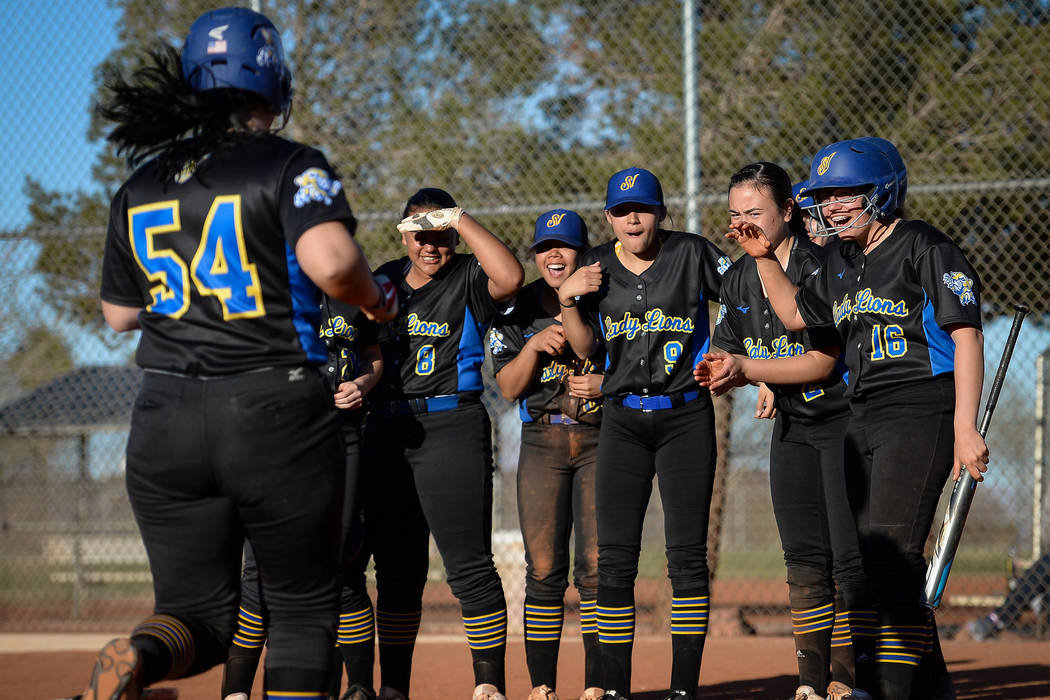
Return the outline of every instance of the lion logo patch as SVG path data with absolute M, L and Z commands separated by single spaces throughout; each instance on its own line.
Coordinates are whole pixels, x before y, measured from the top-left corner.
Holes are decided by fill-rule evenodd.
M 959 299 L 962 306 L 970 304 L 976 304 L 976 300 L 973 291 L 973 281 L 963 273 L 952 271 L 943 275 L 942 281 Z
M 332 179 L 324 169 L 315 167 L 310 167 L 292 180 L 299 188 L 294 196 L 293 201 L 295 207 L 300 208 L 312 202 L 322 202 L 326 205 L 330 205 L 333 197 L 341 191 L 341 183 L 337 180 Z
M 507 349 L 504 340 L 504 336 L 502 332 L 494 328 L 489 332 L 489 343 L 490 349 L 493 355 L 499 355 Z

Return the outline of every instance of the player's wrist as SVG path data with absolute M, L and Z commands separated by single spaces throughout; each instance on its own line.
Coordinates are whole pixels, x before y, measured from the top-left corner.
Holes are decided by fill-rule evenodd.
M 457 206 L 449 209 L 449 221 L 451 227 L 458 230 L 462 218 L 466 213 L 462 207 Z

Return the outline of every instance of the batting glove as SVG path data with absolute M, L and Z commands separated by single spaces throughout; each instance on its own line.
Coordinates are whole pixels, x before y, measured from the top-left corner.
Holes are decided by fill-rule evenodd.
M 416 214 L 406 217 L 396 226 L 401 233 L 410 233 L 422 231 L 456 229 L 463 214 L 463 209 L 458 207 L 435 210 Z

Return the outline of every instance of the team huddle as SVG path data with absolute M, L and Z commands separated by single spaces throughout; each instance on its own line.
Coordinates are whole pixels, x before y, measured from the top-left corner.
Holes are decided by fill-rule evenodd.
M 759 387 L 755 418 L 774 418 L 769 471 L 773 509 L 783 546 L 799 677 L 794 699 L 954 697 L 931 612 L 920 604 L 925 574 L 923 549 L 942 487 L 964 469 L 981 481 L 989 454 L 976 423 L 984 369 L 979 277 L 953 240 L 924 221 L 904 219 L 908 172 L 895 146 L 868 136 L 832 143 L 814 155 L 808 178 L 799 183 L 770 161 L 745 165 L 728 181 L 728 234 L 746 252 L 735 261 L 698 234 L 669 230 L 662 186 L 653 172 L 633 166 L 610 176 L 603 211 L 613 239 L 594 247 L 580 214 L 560 208 L 537 216 L 531 250 L 541 278 L 523 287 L 524 269 L 508 247 L 443 189 L 424 187 L 407 198 L 397 229 L 406 255 L 372 270 L 353 237 L 356 223 L 336 172 L 318 150 L 274 135 L 270 127 L 288 116 L 292 89 L 277 28 L 264 16 L 242 7 L 207 12 L 193 24 L 181 51 L 162 50 L 129 79 L 115 77 L 101 115 L 116 124 L 109 137 L 136 170 L 113 199 L 102 274 L 102 314 L 115 331 L 142 330 L 136 360 L 145 371 L 127 445 L 127 488 L 154 579 L 155 614 L 102 649 L 82 700 L 169 699 L 175 691 L 148 687 L 224 665 L 222 700 L 248 700 L 264 646 L 263 697 L 407 700 L 433 536 L 461 611 L 475 679 L 472 700 L 505 700 L 507 606 L 491 548 L 493 473 L 490 419 L 481 401 L 483 360 L 490 355 L 499 391 L 519 406 L 522 425 L 516 489 L 526 560 L 524 637 L 532 700 L 557 700 L 556 676 L 571 564 L 585 657 L 580 700 L 629 698 L 637 579 L 644 516 L 655 476 L 663 504 L 668 574 L 672 584 L 670 699 L 697 697 L 711 602 L 706 546 L 717 450 L 712 398 L 749 383 Z M 375 564 L 375 600 L 365 585 L 368 562 Z

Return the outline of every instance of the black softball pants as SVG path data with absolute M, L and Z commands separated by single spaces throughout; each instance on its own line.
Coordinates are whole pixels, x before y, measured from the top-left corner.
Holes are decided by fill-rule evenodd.
M 836 581 L 843 591 L 846 607 L 852 610 L 867 602 L 867 588 L 854 513 L 851 504 L 862 500 L 862 478 L 858 455 L 847 435 L 849 414 L 812 421 L 781 415 L 777 416 L 770 448 L 770 484 L 773 507 L 782 544 L 790 584 L 793 580 L 806 581 L 805 590 L 796 592 L 797 600 L 792 599 L 792 606 L 810 607 L 834 601 Z
M 864 564 L 878 608 L 877 670 L 881 694 L 887 700 L 909 697 L 916 671 L 922 656 L 938 652 L 939 647 L 933 644 L 932 616 L 919 603 L 924 587 L 926 566 L 924 547 L 934 519 L 937 503 L 953 465 L 955 384 L 951 373 L 926 381 L 908 383 L 850 401 L 853 417 L 849 430 L 860 451 L 867 489 L 867 500 L 860 505 L 859 523 Z
M 134 408 L 127 450 L 127 491 L 147 550 L 154 581 L 155 611 L 163 623 L 145 622 L 133 639 L 144 647 L 146 682 L 200 672 L 224 661 L 233 633 L 240 590 L 241 551 L 246 536 L 255 550 L 270 615 L 266 689 L 299 692 L 325 692 L 337 610 L 336 575 L 344 483 L 343 448 L 330 391 L 317 370 L 296 366 L 206 380 L 147 372 Z
M 708 617 L 709 575 L 707 560 L 707 533 L 716 457 L 713 408 L 709 394 L 704 390 L 697 399 L 680 407 L 653 411 L 634 410 L 608 400 L 605 405 L 598 449 L 597 506 L 599 559 L 598 628 L 602 657 L 604 689 L 630 694 L 630 657 L 634 632 L 634 583 L 637 576 L 643 522 L 655 474 L 659 482 L 660 497 L 664 509 L 666 553 L 673 594 L 671 617 L 673 658 L 671 688 L 695 696 Z
M 863 499 L 863 476 L 856 448 L 847 434 L 850 413 L 813 420 L 793 417 L 778 411 L 770 447 L 770 484 L 772 504 L 784 554 L 799 672 L 799 683 L 822 690 L 827 686 L 835 611 L 836 582 L 842 592 L 846 614 L 870 615 L 872 605 L 865 576 L 853 506 Z M 871 656 L 874 641 L 857 621 L 853 647 Z M 851 673 L 840 673 L 834 679 L 853 687 L 855 680 Z M 870 684 L 868 665 L 864 665 L 861 682 Z
M 406 459 L 397 455 L 397 446 L 382 442 L 391 439 L 384 418 L 369 418 L 362 445 L 362 463 L 359 497 L 364 525 L 364 544 L 350 566 L 350 575 L 360 582 L 360 589 L 364 591 L 365 573 L 369 559 L 374 560 L 376 585 L 375 613 L 380 663 L 381 685 L 395 688 L 408 698 L 410 691 L 412 658 L 422 611 L 422 598 L 428 574 L 430 532 L 418 497 L 411 467 Z M 344 599 L 343 611 L 350 611 L 368 604 L 368 599 Z M 369 661 L 367 676 L 370 682 L 372 665 Z M 348 586 L 344 591 L 357 590 L 359 586 Z M 350 682 L 362 682 L 362 679 L 351 677 Z
M 363 546 L 364 529 L 361 520 L 358 496 L 361 432 L 361 412 L 339 411 L 344 447 L 345 483 L 344 489 L 339 576 L 340 598 L 340 617 L 360 610 L 364 601 L 368 600 L 363 567 L 359 572 L 355 562 Z M 244 564 L 241 586 L 241 600 L 236 629 L 224 672 L 221 696 L 242 692 L 250 695 L 258 663 L 267 634 L 268 618 L 257 561 L 250 542 L 246 540 L 244 550 Z M 336 676 L 332 682 L 338 686 L 340 663 L 337 658 L 332 670 Z
M 492 683 L 502 690 L 504 686 L 503 662 L 506 636 L 506 608 L 502 584 L 493 562 L 491 542 L 493 474 L 490 419 L 481 402 L 470 402 L 450 410 L 427 413 L 390 416 L 372 412 L 365 422 L 366 469 L 407 469 L 411 472 L 418 502 L 443 560 L 448 584 L 460 603 L 473 658 L 476 683 Z M 402 505 L 388 502 L 384 507 L 395 511 Z

